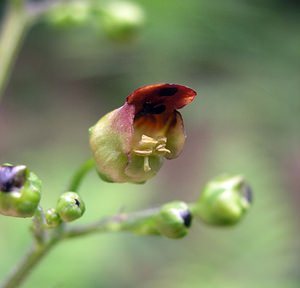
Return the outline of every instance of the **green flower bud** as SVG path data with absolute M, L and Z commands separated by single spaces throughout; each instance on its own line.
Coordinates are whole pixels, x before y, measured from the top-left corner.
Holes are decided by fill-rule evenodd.
M 143 25 L 145 19 L 143 10 L 136 4 L 130 2 L 120 1 L 114 1 L 109 3 L 104 7 L 100 6 L 101 15 L 100 19 L 103 29 L 111 39 L 121 41 L 127 41 L 132 39 L 136 36 L 140 29 Z
M 79 218 L 84 214 L 85 210 L 85 205 L 83 201 L 77 193 L 71 192 L 65 192 L 59 197 L 58 202 L 56 208 L 56 210 L 60 217 L 64 222 L 70 222 L 75 220 Z
M 38 206 L 41 196 L 41 182 L 35 174 L 31 172 L 23 165 L 13 166 L 9 164 L 5 164 L 0 167 L 0 214 L 8 216 L 19 217 L 31 217 L 35 212 Z
M 233 225 L 241 220 L 250 207 L 252 200 L 252 192 L 250 186 L 247 184 L 242 176 L 221 176 L 208 183 L 197 202 L 193 208 L 193 213 L 206 223 L 216 225 Z
M 49 227 L 53 228 L 58 226 L 61 222 L 61 219 L 59 215 L 55 209 L 53 208 L 46 210 L 45 217 L 46 221 Z
M 166 237 L 175 239 L 184 237 L 188 233 L 188 229 L 191 225 L 192 219 L 192 215 L 187 204 L 183 202 L 174 202 L 166 204 L 162 207 L 158 216 L 157 217 L 157 228 L 160 233 Z
M 59 27 L 65 27 L 80 26 L 86 24 L 90 20 L 91 16 L 91 9 L 89 1 L 68 1 L 70 2 L 61 3 L 57 5 L 54 5 L 52 9 L 47 13 L 47 20 L 51 25 Z

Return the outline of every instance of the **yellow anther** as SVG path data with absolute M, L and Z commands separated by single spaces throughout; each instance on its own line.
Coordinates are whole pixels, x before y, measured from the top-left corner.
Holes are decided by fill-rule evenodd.
M 153 150 L 152 149 L 150 150 L 133 150 L 134 153 L 139 156 L 151 156 L 149 155 L 153 154 Z
M 166 147 L 162 147 L 158 149 L 156 149 L 156 152 L 161 152 L 159 153 L 165 154 L 167 154 L 165 153 L 169 154 L 172 152 L 170 150 L 165 148 Z
M 167 138 L 163 136 L 161 136 L 157 138 L 158 145 L 159 144 L 166 144 L 167 142 Z
M 147 143 L 155 145 L 159 142 L 153 138 L 146 135 L 142 135 L 141 140 L 140 139 L 139 144 L 145 144 Z
M 164 144 L 159 144 L 158 147 L 157 145 L 155 149 L 158 150 L 162 148 L 165 148 L 166 145 Z

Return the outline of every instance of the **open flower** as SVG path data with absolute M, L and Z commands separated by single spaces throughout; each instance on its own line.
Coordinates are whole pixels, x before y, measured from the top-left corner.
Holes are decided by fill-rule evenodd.
M 90 144 L 96 161 L 99 174 L 104 180 L 114 182 L 125 182 L 142 183 L 154 176 L 161 167 L 164 158 L 171 159 L 176 158 L 182 150 L 186 137 L 184 131 L 183 121 L 181 115 L 177 110 L 192 102 L 196 95 L 195 91 L 185 86 L 174 84 L 154 84 L 139 88 L 127 97 L 125 104 L 121 107 L 107 114 L 98 121 L 90 130 Z

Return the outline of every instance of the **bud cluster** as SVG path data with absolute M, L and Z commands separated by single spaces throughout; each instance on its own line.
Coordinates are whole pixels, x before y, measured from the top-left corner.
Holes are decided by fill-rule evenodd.
M 209 182 L 198 199 L 195 203 L 188 204 L 178 201 L 168 203 L 162 206 L 152 217 L 150 222 L 148 218 L 141 227 L 140 225 L 136 231 L 139 234 L 144 234 L 161 235 L 173 239 L 178 239 L 186 236 L 192 224 L 192 220 L 195 219 L 210 225 L 217 226 L 229 226 L 234 225 L 242 219 L 250 207 L 252 199 L 252 193 L 250 188 L 242 176 L 221 176 Z
M 77 193 L 73 192 L 64 192 L 59 198 L 57 202 L 56 208 L 51 208 L 47 210 L 45 215 L 46 221 L 49 227 L 54 227 L 58 226 L 61 222 L 71 222 L 79 218 L 84 214 L 85 210 L 85 205 L 83 201 L 79 195 Z
M 76 1 L 62 1 L 58 4 L 53 6 L 47 14 L 46 19 L 49 24 L 55 27 L 75 27 L 87 25 L 92 27 L 101 28 L 110 39 L 124 42 L 135 38 L 144 23 L 144 13 L 140 6 L 135 3 L 133 3 L 126 1 L 110 1 L 106 2 L 98 1 L 92 1 L 78 0 Z

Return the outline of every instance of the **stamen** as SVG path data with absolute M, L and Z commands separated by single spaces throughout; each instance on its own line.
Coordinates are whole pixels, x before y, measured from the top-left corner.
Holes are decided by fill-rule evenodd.
M 151 169 L 151 168 L 149 164 L 149 157 L 147 156 L 145 157 L 144 158 L 144 170 L 145 172 L 149 172 Z
M 160 144 L 166 144 L 167 142 L 167 138 L 163 136 L 157 138 L 157 142 Z
M 158 149 L 157 147 L 156 152 L 159 152 L 163 154 L 171 154 L 171 151 L 170 150 L 163 147 Z
M 152 150 L 133 150 L 134 153 L 139 156 L 149 156 L 154 153 L 153 152 Z
M 164 136 L 160 136 L 156 138 L 151 137 L 143 134 L 137 146 L 133 151 L 134 154 L 138 156 L 144 157 L 144 163 L 143 167 L 145 172 L 149 172 L 151 169 L 149 162 L 149 157 L 153 155 L 154 156 L 165 156 L 166 154 L 170 154 L 171 152 L 170 150 L 166 148 L 167 138 Z
M 139 143 L 140 144 L 147 143 L 156 144 L 158 141 L 153 138 L 143 134 Z
M 158 150 L 162 148 L 165 148 L 165 144 L 160 144 L 156 146 L 156 150 Z

